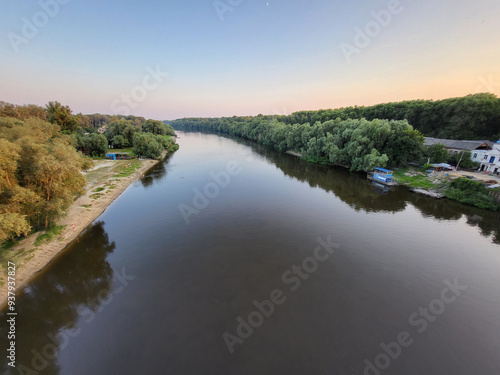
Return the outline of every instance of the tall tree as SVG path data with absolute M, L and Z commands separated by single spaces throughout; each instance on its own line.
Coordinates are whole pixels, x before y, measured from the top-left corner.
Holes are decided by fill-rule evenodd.
M 52 101 L 47 104 L 46 108 L 48 115 L 48 121 L 56 124 L 60 126 L 62 131 L 71 132 L 77 131 L 79 127 L 79 123 L 77 119 L 73 114 L 69 106 L 64 106 L 57 101 L 53 102 Z

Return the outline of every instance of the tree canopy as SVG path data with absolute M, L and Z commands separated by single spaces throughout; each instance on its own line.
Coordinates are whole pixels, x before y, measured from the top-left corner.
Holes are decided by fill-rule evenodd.
M 424 139 L 421 133 L 413 128 L 405 119 L 400 121 L 353 119 L 344 120 L 338 119 L 322 122 L 288 125 L 275 119 L 264 116 L 258 117 L 238 117 L 215 119 L 190 119 L 176 120 L 170 123 L 177 129 L 216 131 L 239 136 L 272 146 L 282 151 L 292 150 L 302 154 L 311 161 L 336 164 L 348 166 L 354 171 L 370 170 L 377 166 L 383 167 L 387 166 L 391 167 L 405 165 L 410 161 L 420 158 L 423 151 L 422 147 Z
M 417 130 L 421 131 L 425 136 L 452 139 L 486 139 L 496 140 L 500 138 L 500 99 L 493 94 L 487 92 L 463 97 L 440 100 L 416 100 L 379 104 L 372 106 L 359 106 L 313 111 L 300 111 L 287 116 L 278 116 L 279 120 L 287 125 L 322 122 L 339 118 L 343 120 L 364 118 L 368 120 L 378 119 L 399 120 L 406 120 Z
M 59 125 L 62 131 L 66 131 L 70 133 L 75 131 L 79 129 L 79 124 L 76 117 L 72 113 L 71 109 L 67 106 L 63 106 L 60 102 L 55 101 L 47 103 L 46 109 L 48 116 L 48 121 L 55 124 Z
M 73 148 L 71 136 L 62 133 L 59 125 L 50 123 L 35 117 L 31 117 L 24 121 L 7 117 L 0 117 L 0 223 L 0 241 L 29 233 L 32 227 L 47 227 L 62 215 L 77 194 L 82 192 L 87 182 L 80 171 L 89 167 L 89 162 Z

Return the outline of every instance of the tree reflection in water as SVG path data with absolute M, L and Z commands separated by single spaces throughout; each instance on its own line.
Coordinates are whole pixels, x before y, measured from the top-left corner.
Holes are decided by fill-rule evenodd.
M 285 175 L 303 182 L 307 182 L 312 187 L 317 187 L 334 194 L 344 202 L 357 211 L 374 212 L 396 212 L 403 211 L 409 203 L 419 210 L 423 216 L 435 218 L 439 220 L 459 220 L 465 216 L 469 225 L 478 227 L 484 237 L 492 236 L 493 243 L 500 244 L 500 213 L 481 209 L 445 199 L 439 200 L 420 196 L 411 192 L 405 187 L 399 187 L 385 195 L 375 189 L 364 173 L 353 173 L 342 167 L 327 166 L 309 163 L 294 156 L 288 155 L 264 145 L 234 137 L 228 137 L 241 144 L 251 147 L 253 151 L 278 167 Z
M 151 187 L 155 181 L 161 180 L 165 175 L 167 171 L 166 166 L 169 162 L 173 154 L 168 154 L 163 160 L 154 167 L 147 172 L 144 177 L 141 178 L 141 182 L 144 187 L 147 188 Z
M 101 301 L 105 301 L 111 293 L 113 285 L 113 271 L 107 260 L 108 255 L 115 249 L 115 242 L 110 243 L 108 235 L 104 229 L 104 222 L 96 222 L 86 229 L 80 238 L 74 241 L 56 261 L 49 272 L 43 272 L 17 295 L 16 308 L 18 315 L 16 325 L 16 370 L 8 366 L 6 357 L 2 356 L 0 367 L 2 373 L 22 373 L 23 365 L 38 372 L 24 371 L 28 373 L 57 374 L 59 369 L 54 351 L 61 350 L 65 340 L 58 333 L 62 330 L 69 330 L 74 329 L 79 318 L 79 312 L 83 309 L 98 310 Z M 0 336 L 6 339 L 8 327 L 4 323 L 7 319 L 5 309 L 0 315 L 2 323 L 0 327 Z M 2 342 L 6 352 L 7 341 L 3 338 Z M 25 315 L 30 319 L 22 319 Z M 34 363 L 39 369 L 33 368 Z

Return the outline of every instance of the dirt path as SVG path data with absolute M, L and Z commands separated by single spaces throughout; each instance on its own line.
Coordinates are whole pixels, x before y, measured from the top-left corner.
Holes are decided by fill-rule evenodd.
M 97 161 L 94 167 L 85 174 L 88 182 L 85 193 L 73 202 L 68 211 L 67 216 L 60 219 L 56 225 L 66 226 L 52 241 L 35 246 L 36 239 L 41 233 L 34 233 L 9 250 L 9 257 L 16 265 L 16 289 L 19 289 L 48 264 L 72 241 L 89 225 L 104 212 L 104 211 L 127 187 L 149 169 L 160 162 L 156 160 L 136 160 L 123 160 L 111 161 L 107 160 Z M 0 268 L 1 272 L 0 279 L 0 307 L 5 306 L 7 295 L 6 278 L 6 264 L 1 264 Z M 74 230 L 71 225 L 75 225 Z
M 466 171 L 459 170 L 461 171 L 458 171 L 450 172 L 450 176 L 464 177 L 465 176 L 472 176 L 480 180 L 486 181 L 495 180 L 499 182 L 500 184 L 500 176 L 493 175 L 476 172 Z

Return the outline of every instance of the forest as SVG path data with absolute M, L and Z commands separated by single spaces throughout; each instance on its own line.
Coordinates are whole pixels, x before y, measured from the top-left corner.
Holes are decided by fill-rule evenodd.
M 275 119 L 268 119 L 263 117 L 251 118 L 242 118 L 234 117 L 218 119 L 192 119 L 176 120 L 169 123 L 176 129 L 187 130 L 215 131 L 242 137 L 272 146 L 281 151 L 293 151 L 301 153 L 310 161 L 322 163 L 328 163 L 350 167 L 354 171 L 364 171 L 371 170 L 376 166 L 399 166 L 422 157 L 424 138 L 421 133 L 413 129 L 406 120 L 378 120 L 353 119 L 343 120 L 339 119 L 317 122 L 313 125 L 301 124 L 288 125 Z
M 436 163 L 449 162 L 456 165 L 456 156 L 451 156 L 440 144 L 430 148 L 423 148 L 424 136 L 461 139 L 497 139 L 500 135 L 500 99 L 491 94 L 479 94 L 458 98 L 447 99 L 438 101 L 420 100 L 381 104 L 369 107 L 351 107 L 332 110 L 306 111 L 297 112 L 287 116 L 268 116 L 259 114 L 258 116 L 214 118 L 185 118 L 169 122 L 175 129 L 219 132 L 238 136 L 272 146 L 281 151 L 293 151 L 301 153 L 308 161 L 343 165 L 354 171 L 366 171 L 378 166 L 394 168 L 405 166 L 411 162 L 421 164 L 429 160 Z M 463 167 L 473 167 L 469 152 L 466 153 Z
M 99 126 L 105 129 L 104 135 L 99 133 L 96 126 L 82 121 L 82 118 L 97 119 L 97 115 L 74 115 L 69 107 L 57 102 L 50 102 L 44 107 L 33 105 L 16 105 L 0 102 L 0 242 L 29 234 L 33 230 L 50 227 L 62 216 L 73 201 L 83 191 L 87 183 L 82 173 L 93 165 L 92 157 L 103 158 L 108 151 L 108 145 L 115 147 L 131 147 L 135 156 L 158 158 L 164 151 L 172 152 L 178 148 L 173 138 L 175 132 L 171 127 L 158 120 L 151 120 L 130 116 L 114 116 L 100 115 Z
M 279 121 L 289 125 L 322 122 L 339 118 L 344 120 L 351 119 L 368 119 L 407 120 L 413 127 L 427 137 L 467 140 L 486 139 L 494 141 L 500 139 L 500 99 L 493 94 L 482 93 L 463 97 L 440 100 L 415 100 L 381 104 L 370 106 L 360 106 L 312 111 L 304 111 L 296 112 L 288 116 L 278 116 Z

